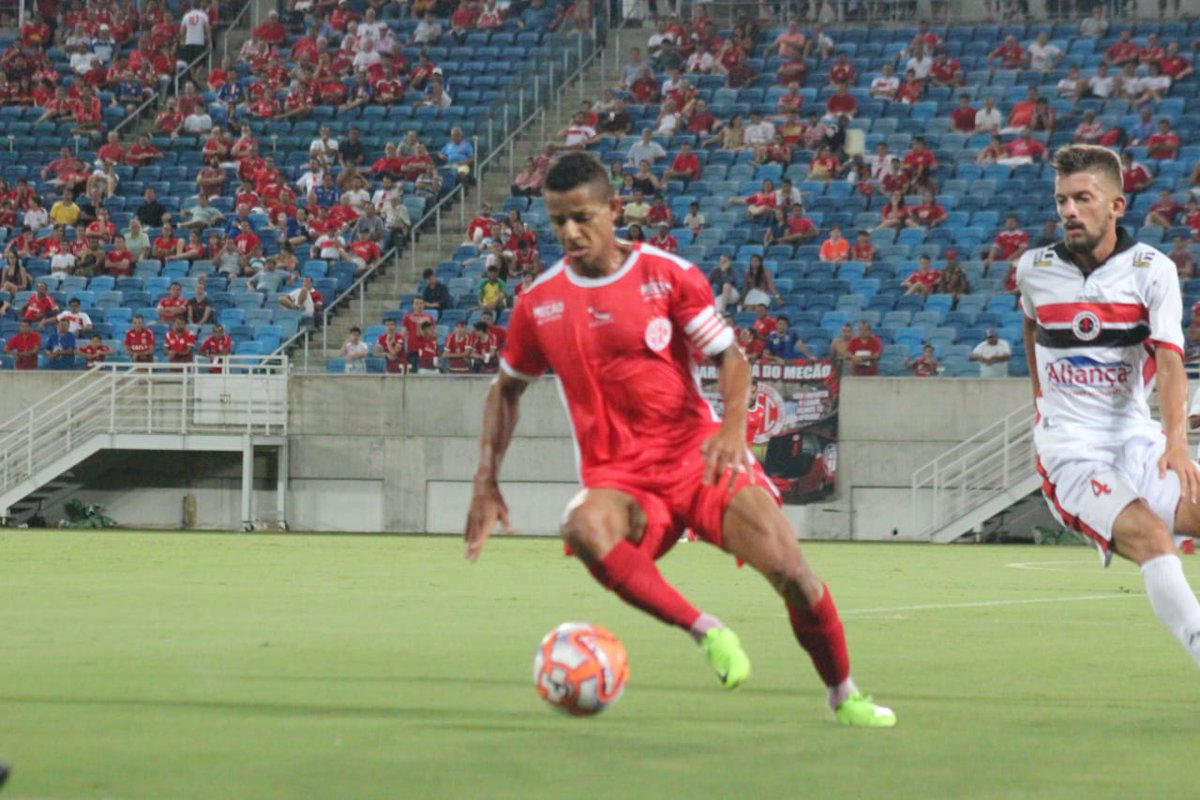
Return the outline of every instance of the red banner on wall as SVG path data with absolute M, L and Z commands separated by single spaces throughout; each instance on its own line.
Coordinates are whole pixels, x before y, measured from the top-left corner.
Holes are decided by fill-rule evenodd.
M 755 435 L 752 449 L 787 504 L 804 504 L 828 498 L 836 488 L 838 412 L 840 374 L 834 361 L 823 360 L 792 365 L 756 364 L 751 367 L 755 386 L 755 404 L 748 417 L 748 425 Z M 719 413 L 723 411 L 715 365 L 704 365 L 699 370 L 704 393 Z

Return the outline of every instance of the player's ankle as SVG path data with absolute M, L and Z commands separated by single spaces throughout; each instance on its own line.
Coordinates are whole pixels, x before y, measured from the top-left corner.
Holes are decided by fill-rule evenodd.
M 859 690 L 851 677 L 847 675 L 847 678 L 835 686 L 828 687 L 828 702 L 831 709 L 835 710 L 853 694 Z
M 724 627 L 723 623 L 713 615 L 702 612 L 688 629 L 689 634 L 693 637 L 696 642 L 700 643 L 710 629 Z

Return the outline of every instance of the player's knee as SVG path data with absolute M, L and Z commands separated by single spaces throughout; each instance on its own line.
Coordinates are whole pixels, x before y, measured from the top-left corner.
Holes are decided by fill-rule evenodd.
M 1161 519 L 1154 518 L 1147 521 L 1143 527 L 1135 533 L 1122 535 L 1116 543 L 1118 553 L 1128 559 L 1139 564 L 1156 557 L 1175 552 L 1173 537 L 1169 528 Z
M 602 558 L 616 542 L 617 535 L 609 512 L 605 508 L 584 504 L 572 510 L 564 520 L 561 526 L 561 535 L 576 555 L 586 561 L 596 561 Z

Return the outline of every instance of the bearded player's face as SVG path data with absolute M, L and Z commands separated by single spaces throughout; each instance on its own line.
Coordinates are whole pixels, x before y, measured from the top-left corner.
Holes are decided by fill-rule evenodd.
M 1055 199 L 1058 212 L 1063 224 L 1066 248 L 1074 253 L 1083 254 L 1094 252 L 1106 234 L 1115 228 L 1116 220 L 1122 215 L 1125 205 L 1123 193 L 1097 172 L 1088 170 L 1056 178 L 1055 184 Z
M 620 209 L 619 198 L 607 196 L 605 187 L 590 183 L 578 186 L 566 192 L 543 191 L 550 222 L 564 249 L 564 254 L 577 272 L 590 276 L 605 275 L 614 268 L 617 254 L 615 230 L 615 222 Z

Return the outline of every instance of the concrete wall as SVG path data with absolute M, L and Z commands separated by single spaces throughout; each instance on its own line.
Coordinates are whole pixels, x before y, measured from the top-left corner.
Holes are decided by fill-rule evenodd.
M 289 525 L 310 530 L 458 532 L 463 522 L 476 462 L 480 406 L 489 381 L 480 378 L 304 375 L 291 379 Z M 912 533 L 909 485 L 913 470 L 984 426 L 1029 402 L 1028 382 L 1022 380 L 850 378 L 843 382 L 838 493 L 830 502 L 786 509 L 802 537 L 907 539 Z M 113 517 L 130 526 L 175 527 L 181 523 L 183 494 L 196 495 L 199 527 L 231 529 L 239 527 L 239 457 L 235 454 L 141 453 L 98 455 L 87 465 L 83 500 L 105 504 Z M 531 385 L 522 402 L 522 419 L 502 473 L 514 524 L 524 533 L 554 532 L 563 507 L 577 489 L 573 449 L 565 416 L 552 380 Z M 74 377 L 55 373 L 15 374 L 0 375 L 0 430 L 12 429 L 24 408 Z M 273 519 L 275 475 L 273 456 L 263 453 L 256 458 L 256 517 Z M 56 520 L 60 512 L 52 507 L 45 516 Z

